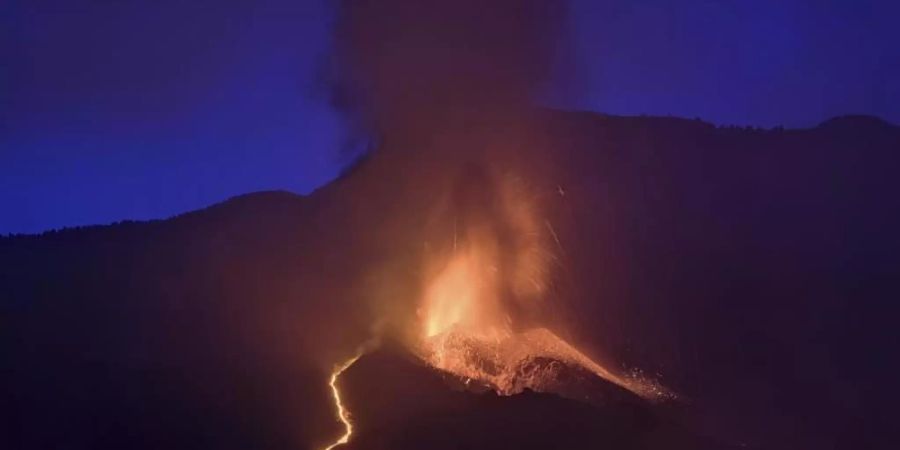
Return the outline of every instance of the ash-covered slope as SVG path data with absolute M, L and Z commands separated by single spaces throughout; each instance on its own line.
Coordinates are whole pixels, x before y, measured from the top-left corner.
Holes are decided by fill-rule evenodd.
M 871 118 L 840 118 L 808 130 L 756 130 L 716 127 L 702 122 L 668 118 L 627 118 L 544 111 L 526 126 L 510 121 L 473 124 L 429 141 L 387 135 L 381 148 L 336 181 L 305 198 L 283 193 L 252 195 L 166 221 L 130 223 L 0 239 L 0 395 L 3 401 L 0 446 L 5 449 L 68 448 L 312 448 L 340 434 L 327 384 L 330 368 L 369 337 L 373 321 L 384 313 L 394 318 L 414 310 L 421 257 L 440 236 L 452 236 L 453 217 L 430 217 L 437 198 L 470 167 L 519 179 L 542 206 L 541 224 L 559 256 L 548 297 L 553 305 L 538 318 L 565 330 L 565 339 L 622 373 L 638 367 L 681 395 L 687 408 L 677 419 L 695 434 L 762 448 L 884 448 L 891 438 L 895 396 L 889 389 L 897 374 L 894 352 L 900 217 L 897 177 L 900 143 L 898 128 Z M 366 417 L 391 417 L 391 410 L 367 411 L 363 395 L 348 394 L 361 433 L 430 439 L 400 420 L 366 432 Z M 542 407 L 527 406 L 545 396 L 531 395 L 489 400 L 499 410 L 515 404 L 536 417 Z M 430 432 L 459 429 L 458 415 L 436 412 L 442 419 L 415 424 Z M 476 177 L 465 197 L 490 206 L 490 181 Z M 597 414 L 589 404 L 573 404 L 565 402 L 559 417 Z M 510 419 L 503 413 L 483 420 L 488 424 Z

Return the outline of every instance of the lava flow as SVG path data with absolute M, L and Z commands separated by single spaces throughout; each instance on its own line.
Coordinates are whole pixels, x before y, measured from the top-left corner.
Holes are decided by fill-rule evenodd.
M 336 367 L 330 378 L 329 385 L 330 386 L 336 407 L 338 419 L 343 423 L 345 430 L 344 434 L 339 437 L 336 441 L 322 450 L 330 450 L 336 447 L 347 443 L 352 435 L 353 429 L 352 423 L 350 422 L 349 415 L 342 402 L 339 390 L 336 384 L 339 376 L 359 359 L 363 353 L 359 352 L 354 356 Z

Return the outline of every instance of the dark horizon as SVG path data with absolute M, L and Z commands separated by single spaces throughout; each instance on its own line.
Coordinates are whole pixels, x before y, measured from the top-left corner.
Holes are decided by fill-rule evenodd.
M 207 203 L 200 203 L 195 206 L 158 216 L 132 216 L 116 218 L 112 218 L 106 221 L 69 224 L 34 230 L 0 232 L 0 237 L 34 236 L 55 232 L 82 228 L 99 227 L 131 222 L 163 221 L 176 218 L 183 215 L 199 211 L 234 200 L 255 194 L 260 194 L 284 192 L 292 195 L 305 196 L 311 195 L 321 188 L 324 188 L 350 170 L 361 161 L 366 152 L 364 151 L 349 158 L 344 158 L 340 164 L 336 164 L 334 176 L 325 180 L 322 184 L 314 186 L 305 191 L 301 191 L 275 186 L 263 186 L 257 189 L 243 192 L 227 193 L 222 197 L 207 199 Z M 884 123 L 892 127 L 900 126 L 877 116 L 861 114 L 849 114 L 832 117 L 810 127 L 786 128 L 780 125 L 768 128 L 750 125 L 715 124 L 695 118 L 671 116 L 658 116 L 643 114 L 631 116 L 627 115 L 614 115 L 601 112 L 584 110 L 560 110 L 548 107 L 548 111 L 556 110 L 562 112 L 598 114 L 600 116 L 630 119 L 670 119 L 692 121 L 698 121 L 725 130 L 794 131 L 812 130 L 842 119 L 872 121 Z

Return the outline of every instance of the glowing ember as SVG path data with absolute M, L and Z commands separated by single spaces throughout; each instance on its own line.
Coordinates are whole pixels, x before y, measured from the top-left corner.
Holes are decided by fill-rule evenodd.
M 503 396 L 521 393 L 525 388 L 537 391 L 550 391 L 554 389 L 561 364 L 573 368 L 580 368 L 630 391 L 646 399 L 666 398 L 672 395 L 653 381 L 632 377 L 626 378 L 615 375 L 545 328 L 535 328 L 523 332 L 486 337 L 459 327 L 454 328 L 426 340 L 422 354 L 424 359 L 433 366 L 467 380 L 476 380 L 490 387 Z
M 454 236 L 452 252 L 448 256 L 434 255 L 419 310 L 420 327 L 418 352 L 421 358 L 433 367 L 468 380 L 475 380 L 504 395 L 516 394 L 527 388 L 536 391 L 552 390 L 561 366 L 582 369 L 647 399 L 673 396 L 652 380 L 618 376 L 594 361 L 546 328 L 532 326 L 525 330 L 517 329 L 509 313 L 511 304 L 520 309 L 533 307 L 532 299 L 543 297 L 547 271 L 545 243 L 550 238 L 561 248 L 560 240 L 548 222 L 544 221 L 548 235 L 542 238 L 532 205 L 513 190 L 501 187 L 501 206 L 492 205 L 491 214 L 483 211 L 456 211 L 468 219 L 465 227 Z M 478 206 L 477 201 L 462 202 Z
M 338 419 L 342 422 L 345 428 L 344 434 L 337 439 L 334 443 L 324 448 L 324 450 L 330 450 L 336 447 L 347 443 L 352 435 L 353 429 L 352 423 L 350 422 L 349 415 L 342 402 L 339 390 L 336 383 L 339 376 L 362 356 L 362 351 L 336 367 L 330 378 L 329 385 L 330 386 L 336 407 Z

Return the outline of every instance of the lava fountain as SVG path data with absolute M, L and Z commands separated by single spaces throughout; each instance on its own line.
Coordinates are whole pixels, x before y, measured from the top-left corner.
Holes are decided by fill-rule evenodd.
M 672 398 L 672 394 L 654 381 L 634 376 L 621 376 L 606 368 L 555 334 L 541 318 L 539 304 L 545 306 L 550 284 L 550 261 L 561 257 L 548 250 L 548 242 L 555 242 L 557 249 L 562 245 L 548 220 L 539 221 L 533 196 L 527 195 L 522 183 L 509 176 L 496 183 L 481 169 L 469 168 L 457 181 L 457 185 L 439 205 L 437 234 L 452 230 L 451 237 L 444 236 L 445 243 L 432 252 L 426 252 L 422 269 L 423 277 L 410 351 L 432 368 L 459 378 L 467 384 L 472 382 L 491 389 L 500 395 L 513 395 L 528 389 L 540 392 L 558 392 L 560 367 L 569 368 L 598 377 L 648 400 Z M 352 357 L 335 367 L 329 382 L 338 416 L 346 432 L 324 450 L 330 450 L 349 441 L 353 432 L 353 426 L 337 386 L 338 377 L 368 350 L 377 345 L 376 336 Z
M 516 178 L 503 178 L 495 185 L 482 173 L 477 180 L 463 177 L 464 188 L 453 191 L 457 198 L 449 203 L 456 206 L 452 248 L 443 255 L 435 255 L 429 263 L 432 269 L 424 284 L 419 311 L 418 355 L 434 368 L 489 387 L 501 395 L 512 395 L 527 389 L 538 391 L 551 391 L 560 365 L 580 368 L 649 400 L 671 397 L 670 393 L 653 380 L 617 375 L 593 360 L 551 331 L 538 314 L 523 314 L 523 310 L 537 310 L 536 305 L 546 301 L 549 279 L 548 260 L 560 257 L 547 250 L 547 242 L 560 243 L 548 220 L 538 221 L 535 205 Z
M 433 367 L 465 379 L 483 383 L 503 395 L 517 394 L 527 388 L 541 392 L 554 374 L 534 364 L 539 358 L 583 368 L 600 377 L 648 399 L 664 394 L 659 386 L 646 380 L 619 376 L 594 361 L 545 327 L 537 326 L 516 330 L 509 315 L 504 313 L 500 302 L 491 296 L 494 292 L 497 270 L 490 264 L 492 259 L 476 246 L 462 249 L 447 262 L 445 268 L 432 282 L 426 291 L 421 312 L 422 329 L 419 353 L 422 358 Z

